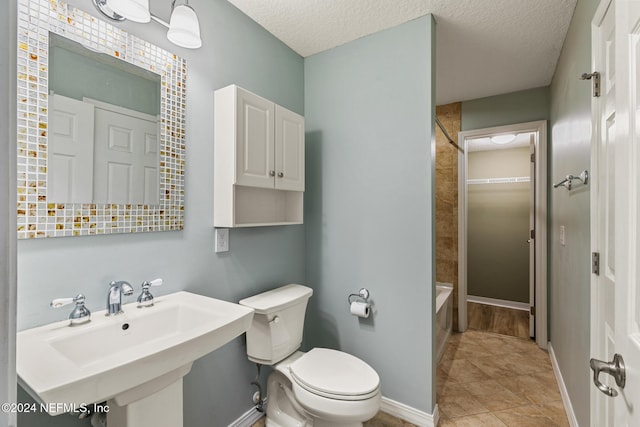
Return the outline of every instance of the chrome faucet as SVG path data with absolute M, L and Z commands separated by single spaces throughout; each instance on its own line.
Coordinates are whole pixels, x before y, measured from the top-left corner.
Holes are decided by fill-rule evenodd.
M 133 288 L 128 282 L 124 281 L 117 281 L 119 282 L 112 281 L 109 285 L 109 289 L 107 297 L 107 311 L 106 315 L 111 316 L 119 314 L 123 312 L 121 308 L 122 302 L 122 295 L 129 296 L 133 294 Z

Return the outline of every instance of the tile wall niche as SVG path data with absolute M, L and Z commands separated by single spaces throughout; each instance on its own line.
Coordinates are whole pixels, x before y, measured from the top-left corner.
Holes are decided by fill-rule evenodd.
M 441 130 L 436 125 L 436 282 L 453 283 L 453 329 L 457 331 L 458 283 L 458 150 L 450 144 Z M 436 107 L 436 115 L 453 140 L 458 144 L 458 134 L 461 130 L 461 103 L 453 103 Z

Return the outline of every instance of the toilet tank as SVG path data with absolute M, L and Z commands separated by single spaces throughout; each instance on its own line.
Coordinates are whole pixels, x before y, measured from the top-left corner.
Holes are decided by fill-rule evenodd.
M 268 365 L 273 365 L 279 362 L 297 350 L 301 346 L 306 307 L 309 299 L 313 292 L 311 288 L 296 284 L 289 284 L 239 301 L 240 305 L 249 307 L 255 310 L 252 323 L 246 334 L 247 344 L 247 352 L 249 359 L 257 363 Z

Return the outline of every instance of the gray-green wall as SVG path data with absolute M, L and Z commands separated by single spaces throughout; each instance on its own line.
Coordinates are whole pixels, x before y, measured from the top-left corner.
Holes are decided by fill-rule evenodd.
M 304 226 L 289 226 L 230 230 L 230 252 L 214 254 L 213 211 L 213 93 L 215 89 L 234 83 L 304 115 L 304 69 L 302 58 L 224 0 L 190 0 L 202 24 L 203 47 L 198 50 L 180 49 L 167 41 L 165 28 L 154 23 L 144 25 L 128 22 L 121 26 L 146 40 L 185 57 L 188 63 L 186 129 L 185 224 L 183 231 L 21 241 L 18 245 L 18 327 L 22 329 L 66 318 L 67 309 L 53 310 L 48 307 L 53 298 L 85 293 L 90 310 L 103 310 L 108 281 L 115 279 L 129 280 L 137 289 L 143 280 L 158 277 L 164 278 L 164 285 L 156 291 L 160 295 L 183 289 L 233 302 L 275 286 L 293 282 L 305 283 Z M 243 338 L 239 338 L 196 362 L 184 382 L 184 420 L 187 427 L 224 427 L 252 407 L 251 397 L 256 388 L 250 385 L 255 376 L 255 365 L 247 360 Z M 20 416 L 20 427 L 62 425 L 68 427 L 81 424 L 65 414 L 52 418 L 45 415 Z M 169 3 L 151 1 L 151 11 L 168 21 Z M 68 3 L 95 15 L 99 12 L 86 0 L 74 0 Z
M 549 260 L 550 275 L 549 290 L 550 339 L 579 425 L 590 426 L 590 410 L 589 395 L 592 387 L 589 368 L 590 348 L 590 223 L 589 218 L 590 194 L 589 187 L 568 192 L 564 189 L 550 189 Z M 591 71 L 591 22 L 599 0 L 579 0 L 577 5 L 551 85 L 551 143 L 550 184 L 570 173 L 575 174 L 590 167 L 591 131 L 591 85 L 578 79 L 581 73 Z M 559 229 L 562 224 L 566 227 L 566 247 L 559 244 Z
M 125 71 L 125 68 L 136 68 L 130 64 L 120 67 L 115 67 L 109 63 L 120 60 L 102 54 L 101 62 L 94 59 L 97 54 L 88 50 L 82 54 L 57 46 L 51 46 L 49 58 L 49 90 L 57 94 L 76 99 L 82 101 L 86 97 L 105 102 L 152 115 L 158 115 L 160 111 L 160 76 L 149 72 L 144 73 L 145 77 Z
M 435 25 L 430 15 L 310 57 L 305 59 L 305 91 L 307 184 L 305 214 L 308 284 L 314 288 L 307 319 L 307 346 L 323 346 L 345 350 L 370 363 L 380 375 L 383 395 L 431 414 L 436 397 L 432 385 L 435 369 L 432 345 L 433 328 L 434 256 L 434 132 L 432 127 L 435 110 L 433 78 Z M 362 287 L 370 289 L 374 315 L 365 320 L 351 316 L 346 296 Z
M 518 302 L 529 303 L 529 246 L 527 242 L 530 225 L 530 182 L 521 183 L 481 184 L 467 185 L 467 231 L 468 295 Z M 530 176 L 530 162 L 529 147 L 468 152 L 468 179 L 480 179 Z
M 549 107 L 549 87 L 538 88 L 461 102 L 461 127 L 462 131 L 479 129 L 498 126 L 542 120 L 548 120 L 550 116 Z

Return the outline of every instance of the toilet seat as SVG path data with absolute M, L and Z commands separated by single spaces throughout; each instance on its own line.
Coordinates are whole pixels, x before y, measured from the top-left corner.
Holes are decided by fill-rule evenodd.
M 352 355 L 340 351 L 323 348 L 314 348 L 292 363 L 289 368 L 292 377 L 297 384 L 307 391 L 316 395 L 331 399 L 353 401 L 370 399 L 379 394 L 379 377 L 375 370 L 363 361 Z

